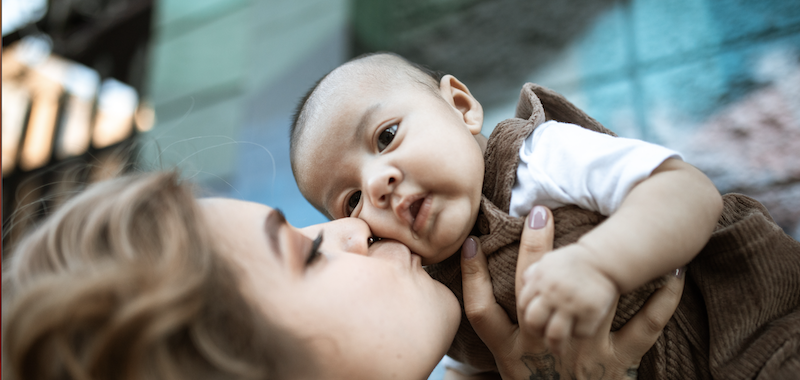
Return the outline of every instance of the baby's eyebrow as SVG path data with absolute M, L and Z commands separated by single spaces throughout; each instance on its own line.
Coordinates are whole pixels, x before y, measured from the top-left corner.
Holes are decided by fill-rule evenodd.
M 330 181 L 328 186 L 326 186 L 326 189 L 321 198 L 319 204 L 320 207 L 314 206 L 324 214 L 330 219 L 333 220 L 333 214 L 331 211 L 336 201 L 336 194 L 341 191 L 340 182 L 338 178 L 333 176 L 327 179 Z
M 371 106 L 365 110 L 354 132 L 353 138 L 357 140 L 361 136 L 362 136 L 370 124 L 369 122 L 375 112 L 381 107 L 381 103 L 376 103 Z
M 331 211 L 335 208 L 334 206 L 336 202 L 336 198 L 327 194 L 323 201 L 322 205 L 322 209 L 324 210 L 323 214 L 326 214 L 327 217 L 332 220 L 336 219 L 334 216 L 335 213 Z M 341 191 L 339 188 L 335 188 L 331 193 L 335 193 Z

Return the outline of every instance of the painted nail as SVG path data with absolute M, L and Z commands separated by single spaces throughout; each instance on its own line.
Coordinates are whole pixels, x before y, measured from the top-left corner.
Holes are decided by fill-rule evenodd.
M 687 269 L 686 266 L 684 266 L 675 270 L 674 275 L 676 277 L 680 279 L 682 279 L 685 275 Z
M 474 239 L 470 237 L 466 239 L 462 246 L 462 254 L 464 258 L 469 259 L 473 258 L 477 252 L 477 245 Z
M 546 225 L 547 221 L 547 213 L 546 209 L 542 206 L 534 206 L 528 218 L 529 220 L 529 228 L 536 229 L 541 229 Z

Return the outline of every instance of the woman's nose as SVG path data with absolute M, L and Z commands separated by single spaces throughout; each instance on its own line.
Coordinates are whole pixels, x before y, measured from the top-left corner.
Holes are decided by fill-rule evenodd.
M 341 251 L 363 255 L 367 255 L 369 245 L 368 241 L 372 234 L 367 224 L 363 220 L 348 217 L 321 224 L 308 227 L 301 229 L 303 233 L 313 239 L 322 231 L 323 236 L 322 249 L 330 252 L 337 251 Z
M 378 208 L 386 208 L 391 206 L 391 197 L 395 190 L 402 180 L 402 173 L 396 168 L 392 166 L 386 166 L 375 171 L 372 175 L 368 176 L 366 185 L 368 202 Z

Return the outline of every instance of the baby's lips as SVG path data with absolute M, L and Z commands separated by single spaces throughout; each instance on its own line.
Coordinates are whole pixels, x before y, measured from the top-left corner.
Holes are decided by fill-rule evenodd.
M 413 226 L 415 220 L 415 216 L 411 212 L 411 207 L 413 203 L 419 200 L 424 198 L 424 193 L 423 194 L 404 197 L 400 203 L 396 206 L 395 211 L 399 218 L 403 219 L 407 222 L 409 226 Z
M 430 217 L 432 208 L 432 199 L 426 194 L 424 197 L 419 199 L 412 204 L 411 210 L 414 217 L 414 223 L 412 226 L 412 230 L 416 232 L 424 228 L 427 222 Z
M 408 207 L 405 207 L 401 210 L 400 217 L 404 220 L 410 225 L 412 225 L 414 221 L 414 219 Z

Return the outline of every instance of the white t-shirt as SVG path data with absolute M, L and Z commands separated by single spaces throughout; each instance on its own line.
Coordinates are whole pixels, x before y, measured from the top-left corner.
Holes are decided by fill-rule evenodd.
M 619 207 L 625 197 L 636 184 L 645 179 L 662 163 L 669 158 L 682 158 L 677 152 L 645 141 L 616 137 L 592 131 L 575 125 L 550 120 L 537 127 L 524 142 L 520 150 L 520 163 L 517 169 L 516 180 L 511 196 L 509 214 L 517 217 L 527 215 L 535 204 L 546 206 L 551 209 L 571 204 L 609 216 Z

